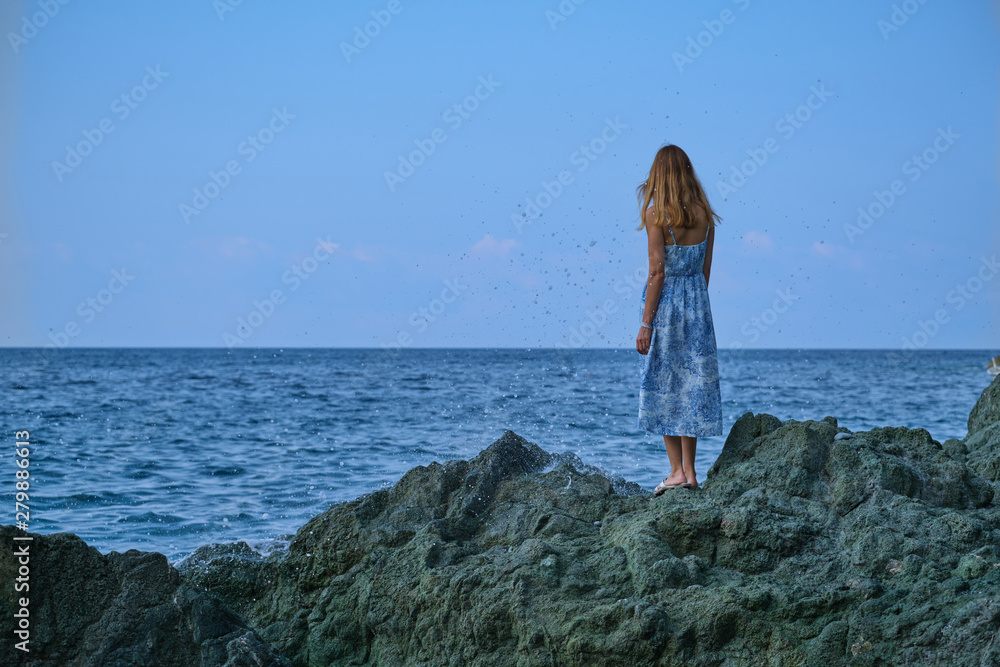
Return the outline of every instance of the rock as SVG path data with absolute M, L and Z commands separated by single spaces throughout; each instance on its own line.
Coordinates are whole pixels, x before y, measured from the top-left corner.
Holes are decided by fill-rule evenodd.
M 5 590 L 2 599 L 3 615 L 0 628 L 4 636 L 2 665 L 29 664 L 33 666 L 100 665 L 116 666 L 161 664 L 165 665 L 234 666 L 241 665 L 291 665 L 215 595 L 196 590 L 183 583 L 163 554 L 133 550 L 103 554 L 68 532 L 45 535 L 26 533 L 12 526 L 0 526 L 4 545 L 29 546 L 27 591 L 15 592 L 15 579 L 22 561 L 9 546 L 0 551 L 0 574 Z M 14 648 L 14 601 L 27 596 L 30 623 L 27 655 Z M 31 541 L 13 541 L 14 536 L 31 536 Z
M 409 470 L 395 485 L 331 507 L 302 526 L 285 549 L 263 556 L 242 543 L 204 546 L 172 569 L 162 555 L 132 551 L 104 556 L 71 535 L 39 536 L 35 664 L 322 665 L 666 665 L 776 664 L 943 664 L 961 666 L 999 663 L 1000 507 L 993 503 L 997 425 L 994 421 L 964 440 L 939 444 L 923 429 L 877 428 L 845 435 L 834 418 L 800 421 L 746 413 L 736 422 L 700 490 L 676 489 L 660 497 L 584 463 L 573 454 L 553 455 L 509 430 L 472 460 L 436 462 Z M 10 552 L 0 557 L 7 583 L 14 579 Z M 4 608 L 8 637 L 12 614 Z
M 984 390 L 971 411 L 967 421 L 968 435 L 970 436 L 983 429 L 1000 421 L 1000 375 L 996 375 Z
M 798 422 L 748 413 L 737 421 L 700 491 L 676 490 L 658 498 L 584 465 L 575 457 L 554 456 L 509 431 L 474 459 L 413 468 L 393 487 L 333 507 L 299 529 L 286 552 L 263 558 L 245 550 L 220 554 L 200 549 L 181 568 L 184 580 L 217 593 L 295 664 L 541 665 L 546 664 L 740 664 L 746 655 L 772 664 L 896 664 L 902 654 L 915 664 L 980 665 L 993 658 L 999 568 L 1000 510 L 992 504 L 992 488 L 921 429 L 879 428 L 838 440 L 836 419 Z M 235 567 L 240 584 L 254 591 L 255 601 L 226 582 Z
M 966 451 L 966 462 L 975 473 L 984 478 L 993 481 L 1000 481 L 1000 421 L 978 431 L 964 440 L 963 444 Z
M 776 427 L 774 418 L 767 415 L 756 417 L 748 413 L 737 420 L 716 463 L 709 469 L 705 489 L 725 502 L 732 502 L 754 487 L 765 487 L 802 500 L 827 503 L 842 516 L 882 488 L 900 495 L 917 498 L 934 505 L 961 508 L 980 507 L 991 503 L 993 487 L 972 473 L 964 464 L 950 457 L 925 429 L 882 428 L 856 433 L 850 440 L 835 440 L 836 426 L 826 421 L 787 421 Z
M 955 574 L 963 579 L 973 579 L 987 575 L 1000 566 L 1000 548 L 996 545 L 987 545 L 962 557 L 959 562 Z
M 967 462 L 968 451 L 964 441 L 952 438 L 945 441 L 942 446 L 948 456 L 953 459 L 964 463 Z
M 970 469 L 983 478 L 995 482 L 1000 481 L 1000 375 L 998 375 L 982 393 L 970 414 L 968 421 L 968 435 L 961 441 L 961 450 Z

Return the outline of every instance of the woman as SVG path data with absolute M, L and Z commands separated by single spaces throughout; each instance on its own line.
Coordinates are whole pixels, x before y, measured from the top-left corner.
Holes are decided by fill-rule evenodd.
M 698 488 L 694 467 L 697 437 L 722 434 L 721 403 L 716 342 L 708 292 L 716 220 L 722 220 L 712 209 L 687 155 L 677 146 L 667 145 L 657 152 L 647 179 L 636 189 L 642 213 L 639 228 L 647 231 L 650 272 L 643 294 L 643 307 L 636 347 L 641 356 L 638 427 L 663 436 L 672 472 L 655 489 L 656 496 L 671 488 Z

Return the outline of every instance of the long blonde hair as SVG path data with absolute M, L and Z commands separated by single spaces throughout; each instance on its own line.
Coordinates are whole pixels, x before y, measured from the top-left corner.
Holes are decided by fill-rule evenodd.
M 637 187 L 636 193 L 640 206 L 640 224 L 637 230 L 645 228 L 645 213 L 652 201 L 656 225 L 663 226 L 669 221 L 673 227 L 688 228 L 697 227 L 698 219 L 690 209 L 695 205 L 701 204 L 709 216 L 710 228 L 722 220 L 711 207 L 701 184 L 686 153 L 676 145 L 669 144 L 660 148 L 655 157 L 646 181 Z

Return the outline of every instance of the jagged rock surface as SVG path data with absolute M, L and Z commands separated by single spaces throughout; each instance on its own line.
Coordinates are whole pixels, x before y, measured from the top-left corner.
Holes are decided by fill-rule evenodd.
M 983 392 L 970 413 L 967 423 L 969 436 L 994 424 L 1000 422 L 1000 375 L 997 375 Z
M 376 664 L 503 665 L 978 665 L 1000 664 L 1000 547 L 1000 509 L 993 502 L 994 486 L 963 461 L 962 441 L 943 447 L 923 429 L 881 428 L 850 434 L 831 417 L 803 422 L 747 413 L 737 421 L 701 490 L 675 489 L 658 498 L 622 480 L 611 480 L 571 455 L 553 456 L 510 431 L 473 459 L 412 468 L 395 486 L 340 504 L 313 518 L 299 530 L 286 551 L 264 559 L 243 544 L 200 549 L 180 567 L 184 579 L 221 597 L 296 665 Z
M 133 550 L 103 554 L 68 532 L 49 535 L 26 533 L 12 526 L 0 526 L 0 537 L 5 545 L 29 545 L 27 591 L 14 591 L 21 559 L 10 547 L 0 551 L 0 580 L 4 589 L 0 601 L 0 631 L 4 638 L 0 664 L 33 667 L 124 667 L 158 665 L 172 665 L 188 667 L 277 667 L 291 663 L 260 639 L 259 635 L 214 595 L 184 585 L 163 554 Z M 23 597 L 29 599 L 29 650 L 27 654 L 15 648 L 14 602 Z M 31 542 L 14 542 L 14 535 L 33 537 Z
M 964 458 L 975 473 L 986 479 L 1000 483 L 1000 375 L 998 375 L 982 393 L 968 419 L 968 436 L 962 441 L 954 441 L 959 454 L 957 458 Z M 1000 491 L 1000 484 L 995 484 L 994 488 Z

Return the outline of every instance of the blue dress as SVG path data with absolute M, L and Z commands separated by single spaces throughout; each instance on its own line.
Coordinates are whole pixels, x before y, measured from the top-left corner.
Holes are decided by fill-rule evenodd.
M 652 324 L 653 328 L 649 352 L 640 357 L 639 428 L 659 435 L 709 436 L 722 434 L 721 402 L 716 341 L 707 286 L 703 273 L 707 242 L 691 246 L 665 245 L 664 284 Z M 642 292 L 641 316 L 645 308 L 646 286 Z

